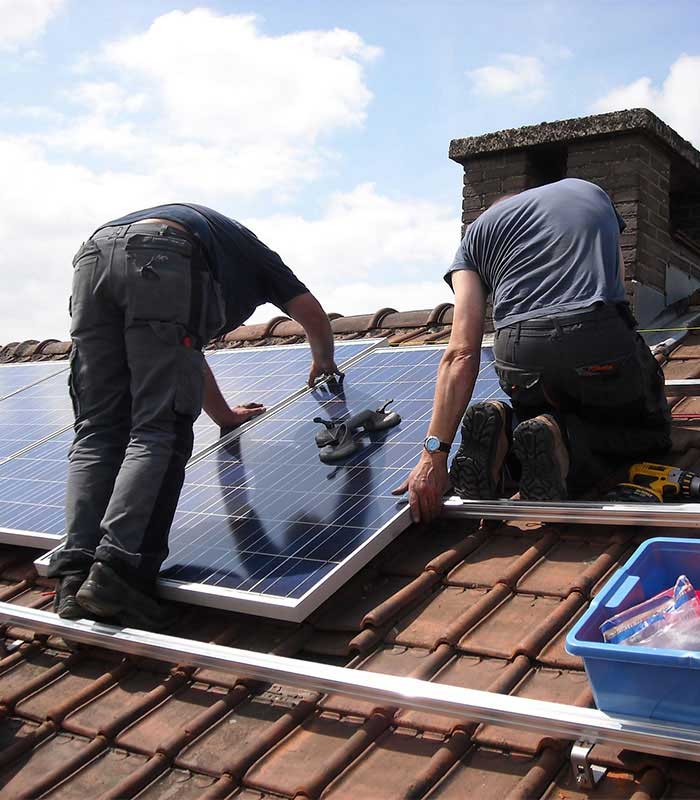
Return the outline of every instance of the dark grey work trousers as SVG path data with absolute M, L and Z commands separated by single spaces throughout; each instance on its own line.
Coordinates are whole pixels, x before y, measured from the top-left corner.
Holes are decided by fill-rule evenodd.
M 563 429 L 569 447 L 571 463 L 569 481 L 572 488 L 584 489 L 596 484 L 614 465 L 635 459 L 658 457 L 670 448 L 671 417 L 665 396 L 663 372 L 640 335 L 635 330 L 636 322 L 627 305 L 597 305 L 593 309 L 563 317 L 528 320 L 497 330 L 494 346 L 497 373 L 503 390 L 510 396 L 517 422 L 545 413 L 553 414 Z
M 161 564 L 168 552 L 168 536 L 184 479 L 184 470 L 193 448 L 193 423 L 201 411 L 203 387 L 202 335 L 205 330 L 208 270 L 196 242 L 174 228 L 153 223 L 104 228 L 83 245 L 75 256 L 71 304 L 72 342 L 69 385 L 75 413 L 75 437 L 70 451 L 66 501 L 67 544 L 52 560 L 49 575 L 86 574 L 95 559 L 108 564 L 131 584 L 151 591 Z

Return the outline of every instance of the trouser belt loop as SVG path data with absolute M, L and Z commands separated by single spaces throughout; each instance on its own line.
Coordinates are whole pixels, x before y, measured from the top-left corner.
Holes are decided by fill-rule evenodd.
M 516 323 L 516 336 L 515 340 L 516 344 L 520 342 L 522 328 L 522 324 L 520 321 Z
M 554 318 L 552 320 L 553 326 L 555 330 L 554 338 L 558 339 L 561 338 L 563 333 L 561 325 L 558 319 Z

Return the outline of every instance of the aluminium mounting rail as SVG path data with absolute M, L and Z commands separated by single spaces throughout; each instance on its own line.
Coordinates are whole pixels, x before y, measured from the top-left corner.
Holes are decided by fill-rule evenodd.
M 569 501 L 562 502 L 495 500 L 464 500 L 458 497 L 447 497 L 443 503 L 443 518 L 469 518 L 507 520 L 526 520 L 546 523 L 597 524 L 691 528 L 700 528 L 700 503 L 669 504 L 635 503 L 624 503 L 609 501 Z
M 51 613 L 0 601 L 0 621 L 16 623 L 40 633 L 59 635 L 69 640 L 133 655 L 198 667 L 231 669 L 248 678 L 322 692 L 340 693 L 392 707 L 402 707 L 539 732 L 563 739 L 610 744 L 660 756 L 700 761 L 700 729 L 665 723 L 616 717 L 597 710 L 435 683 L 417 679 L 329 665 L 250 651 L 133 629 L 122 629 L 86 620 L 74 621 L 63 620 Z
M 676 380 L 665 380 L 665 392 L 667 396 L 700 396 L 700 379 L 680 379 Z

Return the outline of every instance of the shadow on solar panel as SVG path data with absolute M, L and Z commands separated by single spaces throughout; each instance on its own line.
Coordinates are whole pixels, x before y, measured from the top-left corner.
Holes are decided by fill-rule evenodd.
M 417 457 L 431 411 L 435 374 L 444 348 L 431 347 L 402 350 L 384 348 L 368 353 L 349 369 L 343 386 L 303 395 L 189 467 L 171 539 L 171 553 L 161 574 L 166 595 L 199 603 L 297 621 L 304 618 L 409 524 L 407 507 L 390 493 L 406 477 Z M 376 409 L 392 398 L 403 420 L 398 427 L 365 436 L 363 449 L 336 467 L 320 463 L 313 417 L 342 418 L 365 408 Z M 474 399 L 502 396 L 487 352 Z

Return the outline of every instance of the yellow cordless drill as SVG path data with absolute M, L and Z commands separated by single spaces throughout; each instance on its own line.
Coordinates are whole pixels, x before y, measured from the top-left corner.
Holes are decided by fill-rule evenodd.
M 620 484 L 608 495 L 608 499 L 619 500 L 625 502 L 655 502 L 659 503 L 688 498 L 700 498 L 700 476 L 687 470 L 666 465 L 645 462 L 632 465 L 629 469 L 628 482 Z

